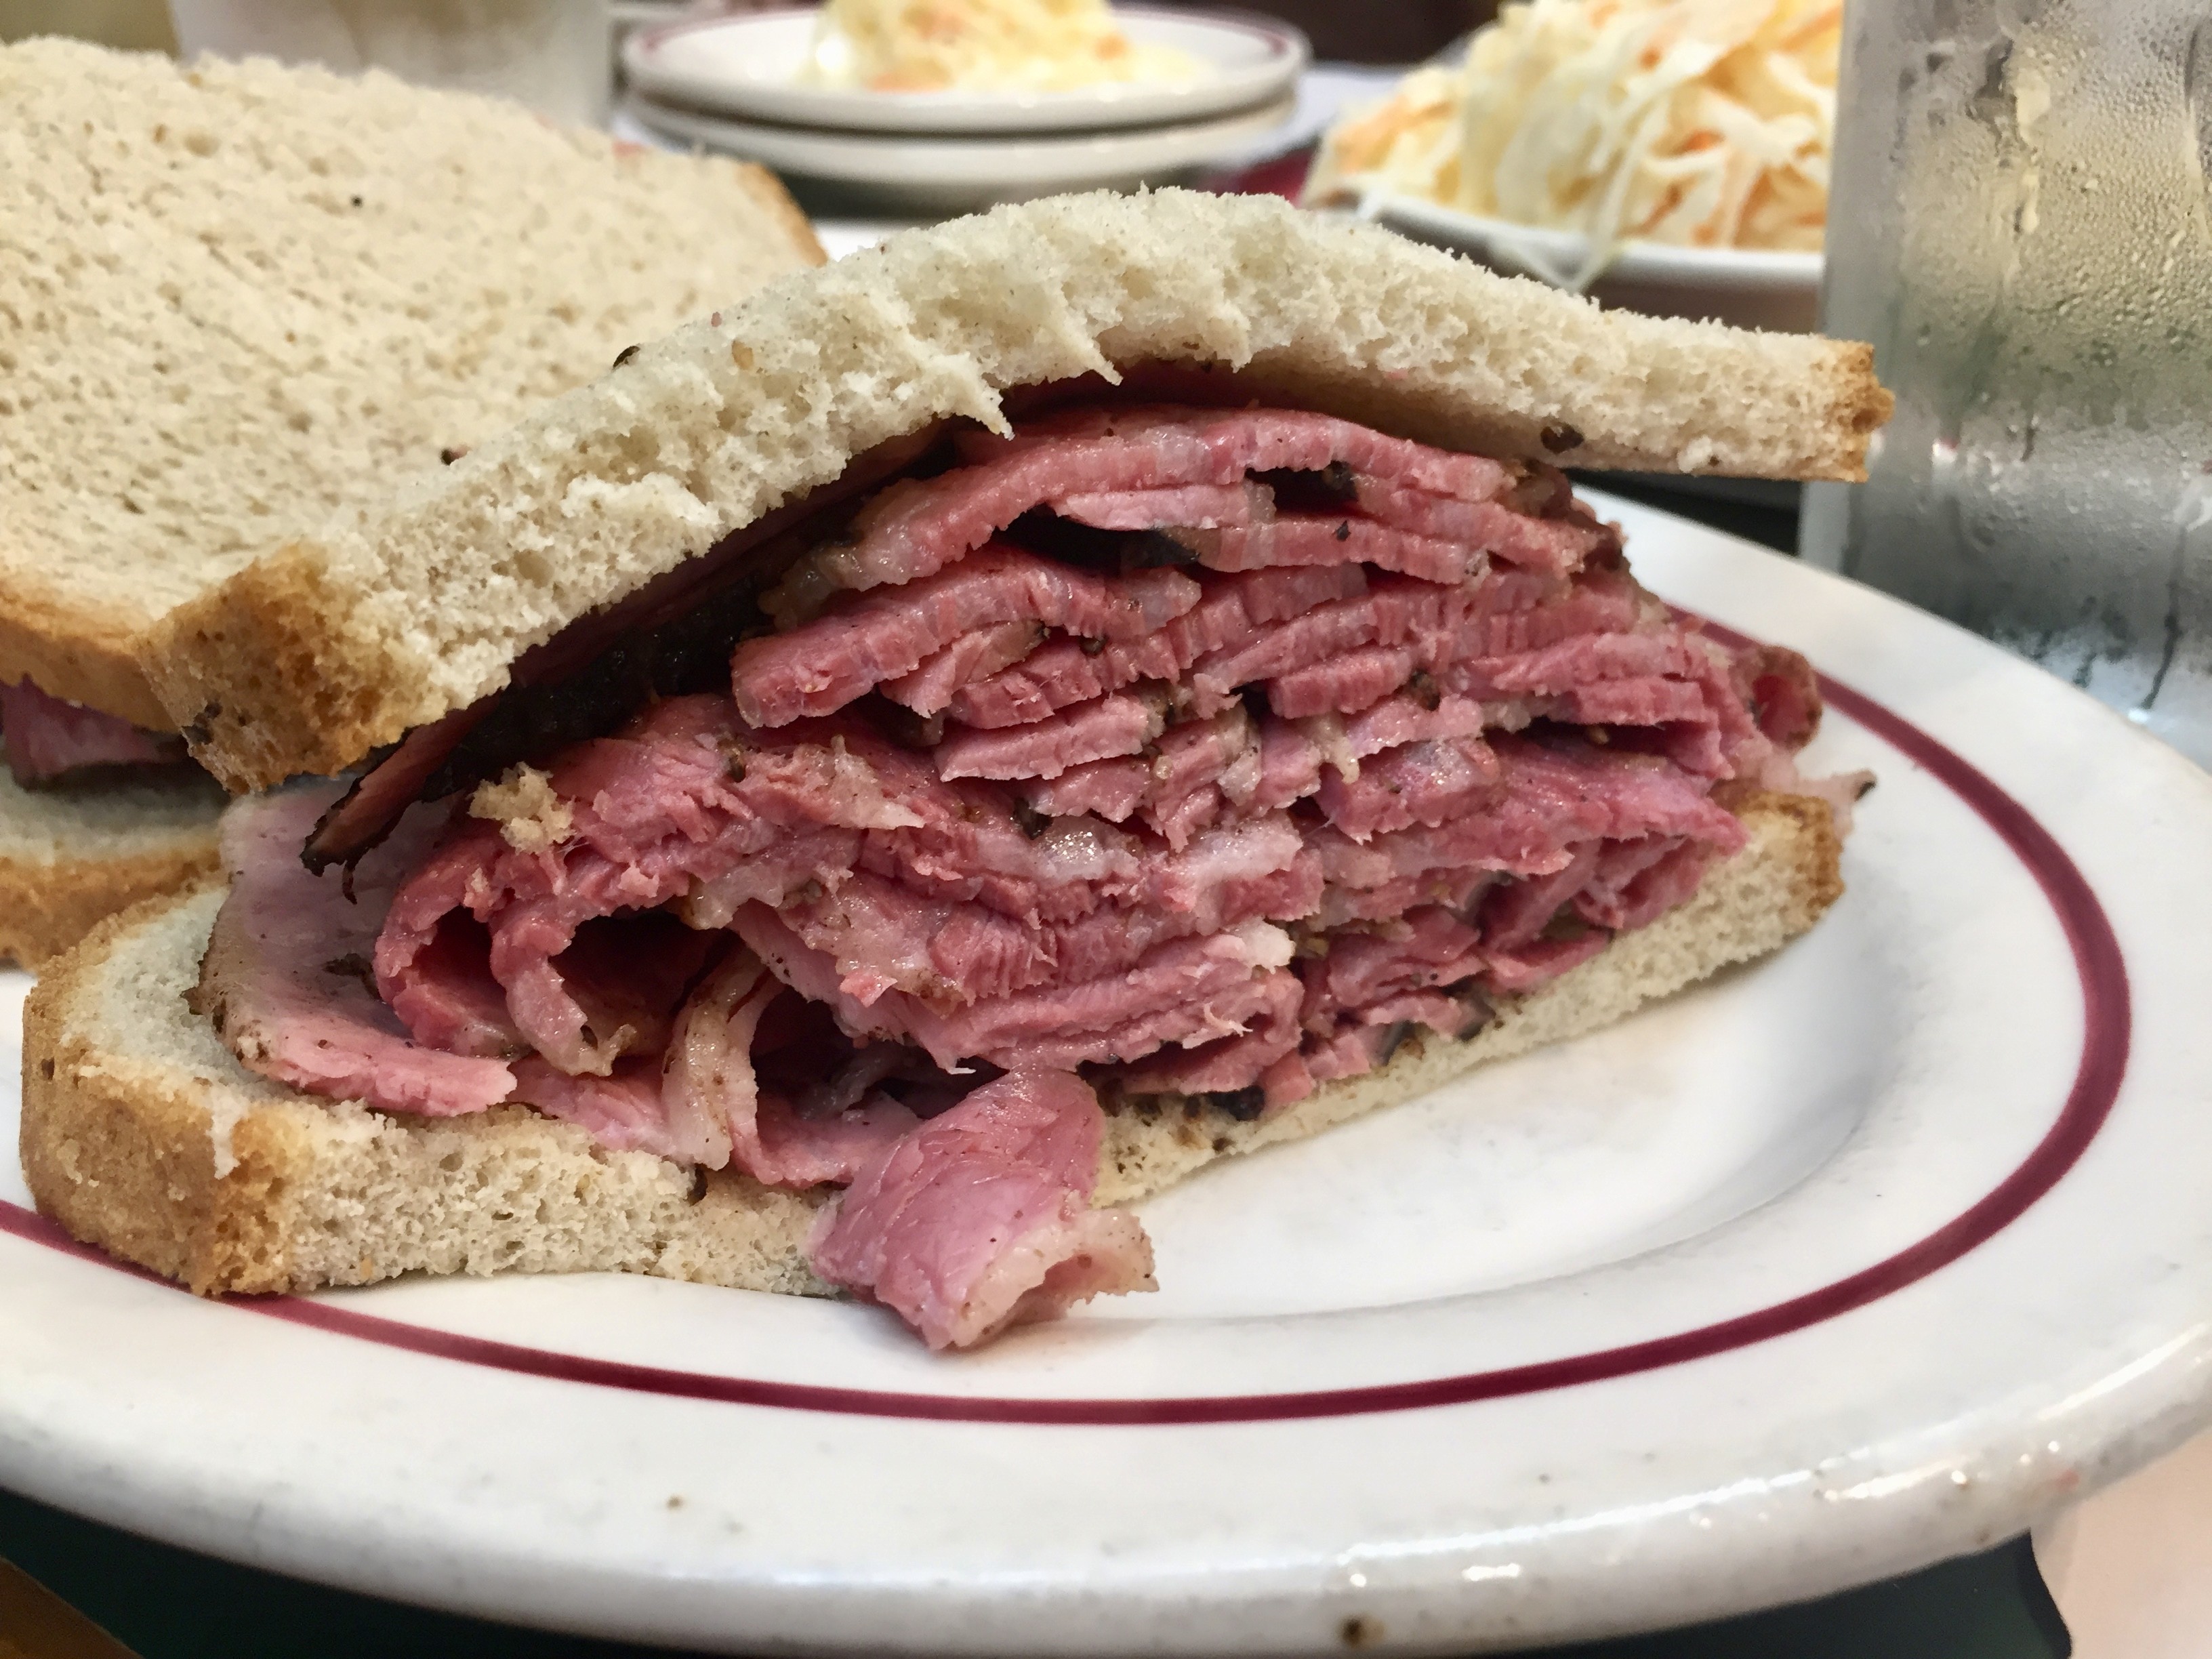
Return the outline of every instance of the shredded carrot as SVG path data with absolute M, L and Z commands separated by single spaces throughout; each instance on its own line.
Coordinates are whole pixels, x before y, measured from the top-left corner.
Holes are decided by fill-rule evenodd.
M 1473 40 L 1462 66 L 1417 70 L 1378 106 L 1353 112 L 1325 138 L 1306 193 L 1312 202 L 1379 191 L 1418 197 L 1489 217 L 1584 234 L 1591 251 L 1577 281 L 1586 283 L 1631 237 L 1692 246 L 1819 248 L 1825 216 L 1842 13 L 1840 0 L 1510 0 Z
M 1171 48 L 1133 43 L 1115 21 L 1105 0 L 827 0 L 821 9 L 811 56 L 799 77 L 805 83 L 900 91 L 949 89 L 1060 90 L 1105 82 L 1139 81 L 1188 82 L 1206 72 L 1198 60 Z

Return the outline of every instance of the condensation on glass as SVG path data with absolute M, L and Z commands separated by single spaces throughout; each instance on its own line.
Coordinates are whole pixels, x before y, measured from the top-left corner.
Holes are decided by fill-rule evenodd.
M 1850 0 L 1830 216 L 1823 328 L 1876 344 L 1878 370 L 1899 401 L 1860 487 L 1819 485 L 1807 501 L 1803 552 L 1964 624 L 2065 676 L 2208 765 L 2212 757 L 2212 3 L 2142 0 Z

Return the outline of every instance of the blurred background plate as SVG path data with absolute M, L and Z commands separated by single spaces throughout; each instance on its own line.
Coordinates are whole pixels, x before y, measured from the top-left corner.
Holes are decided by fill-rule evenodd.
M 692 17 L 637 31 L 623 45 L 623 66 L 630 86 L 656 100 L 744 119 L 808 127 L 903 133 L 1034 133 L 1182 124 L 1277 101 L 1291 89 L 1310 57 L 1305 37 L 1295 27 L 1256 15 L 1116 8 L 1115 17 L 1135 44 L 1176 49 L 1200 61 L 1206 72 L 1190 82 L 1140 82 L 1062 91 L 883 92 L 807 86 L 795 82 L 812 42 L 817 10 L 808 6 L 734 15 Z
M 824 208 L 821 187 L 830 186 L 843 198 L 830 204 L 950 212 L 1066 191 L 1176 182 L 1224 158 L 1245 153 L 1296 115 L 1296 100 L 1288 98 L 1247 112 L 1162 128 L 1032 137 L 915 137 L 825 131 L 746 122 L 667 105 L 633 94 L 623 107 L 628 118 L 659 135 L 757 161 L 775 170 L 817 213 Z
M 1691 247 L 1632 240 L 1586 289 L 1601 303 L 1653 315 L 1719 320 L 1742 326 L 1810 332 L 1816 328 L 1824 257 L 1816 252 Z M 1540 228 L 1460 211 L 1408 196 L 1382 194 L 1369 198 L 1365 209 L 1381 222 L 1409 236 L 1470 254 L 1492 267 L 1567 287 L 1586 256 L 1589 241 L 1579 233 Z

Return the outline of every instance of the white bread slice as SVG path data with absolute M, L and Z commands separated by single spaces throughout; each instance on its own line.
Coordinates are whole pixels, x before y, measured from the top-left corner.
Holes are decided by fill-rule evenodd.
M 880 248 L 769 287 L 713 325 L 693 325 L 380 505 L 286 546 L 174 614 L 149 644 L 149 669 L 163 702 L 204 763 L 236 791 L 345 768 L 376 746 L 501 687 L 519 653 L 843 471 L 854 458 L 947 416 L 999 422 L 1002 392 L 1152 362 L 1227 365 L 1251 396 L 1309 405 L 1445 447 L 1597 466 L 1830 479 L 1860 477 L 1868 435 L 1889 409 L 1866 347 L 1617 313 L 1369 227 L 1299 211 L 1276 199 L 1165 192 L 1044 199 L 893 238 Z
M 224 795 L 212 779 L 187 767 L 167 768 L 125 778 L 105 775 L 35 789 L 23 788 L 0 763 L 0 955 L 33 968 L 76 942 L 102 919 L 150 896 L 174 890 L 219 868 L 216 830 Z
M 624 152 L 599 135 L 560 133 L 514 106 L 265 63 L 178 64 L 57 40 L 0 47 L 0 683 L 29 677 L 50 691 L 151 727 L 171 727 L 137 662 L 142 635 L 166 610 L 214 585 L 266 547 L 507 424 L 531 407 L 603 372 L 617 352 L 823 256 L 804 218 L 768 173 L 733 162 Z M 0 953 L 33 965 L 114 911 L 214 868 L 219 787 L 177 776 L 27 793 L 0 775 Z
M 153 902 L 111 921 L 45 974 L 25 1006 L 21 1161 L 39 1206 L 77 1237 L 204 1292 L 293 1291 L 368 1282 L 404 1273 L 623 1270 L 759 1291 L 828 1294 L 805 1266 L 802 1241 L 823 1192 L 780 1193 L 732 1172 L 705 1177 L 645 1152 L 605 1152 L 579 1129 L 512 1106 L 461 1119 L 405 1118 L 312 1098 L 248 1073 L 185 1003 L 222 893 L 213 886 L 193 896 Z M 1527 997 L 1499 1000 L 1497 1018 L 1469 1041 L 1410 1038 L 1386 1068 L 1334 1084 L 1266 1121 L 1241 1121 L 1212 1107 L 1110 1115 L 1097 1202 L 1124 1203 L 1159 1190 L 1217 1158 L 1298 1138 L 1415 1095 L 1471 1066 L 1591 1030 L 1806 931 L 1840 893 L 1839 846 L 1827 805 L 1809 798 L 1766 794 L 1739 808 L 1752 835 L 1747 848 L 1712 871 L 1691 902 Z
M 769 174 L 746 164 L 625 149 L 597 133 L 560 131 L 511 103 L 262 62 L 195 64 L 43 39 L 0 48 L 0 681 L 21 678 L 146 726 L 173 729 L 136 661 L 139 635 L 159 617 L 273 545 L 505 427 L 534 406 L 604 372 L 616 354 L 823 257 L 805 219 Z

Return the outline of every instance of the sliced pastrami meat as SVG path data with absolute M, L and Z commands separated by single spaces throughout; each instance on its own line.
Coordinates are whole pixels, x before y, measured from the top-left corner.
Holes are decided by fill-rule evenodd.
M 802 1116 L 787 1100 L 761 1091 L 752 1057 L 763 1016 L 778 1005 L 784 989 L 750 954 L 738 948 L 697 988 L 679 1011 L 659 1076 L 661 1109 L 672 1129 L 707 1154 L 685 1159 L 718 1169 L 730 1161 L 764 1183 L 799 1188 L 850 1180 L 863 1164 L 912 1129 L 921 1121 L 904 1104 L 888 1097 L 869 1094 L 817 1117 Z
M 969 777 L 1005 781 L 1055 778 L 1075 765 L 1139 753 L 1164 730 L 1164 715 L 1159 700 L 1116 695 L 1081 705 L 1035 723 L 1009 729 L 958 732 L 950 736 L 936 750 L 938 775 L 949 781 Z
M 1103 1124 L 1093 1091 L 1066 1073 L 1013 1073 L 973 1091 L 961 1103 L 870 1158 L 818 1224 L 807 1250 L 813 1270 L 824 1280 L 894 1310 L 934 1348 L 974 1346 L 1012 1325 L 1053 1316 L 1091 1296 L 1155 1289 L 1151 1245 L 1136 1218 L 1125 1210 L 1092 1208 Z
M 879 688 L 887 697 L 926 718 L 945 711 L 961 686 L 988 678 L 1025 659 L 1042 641 L 1046 629 L 1041 622 L 1022 621 L 988 626 L 960 636 L 923 661 L 913 672 L 884 683 Z
M 1284 719 L 1297 720 L 1334 714 L 1355 714 L 1372 708 L 1406 685 L 1415 672 L 1416 654 L 1407 647 L 1373 646 L 1341 651 L 1325 659 L 1272 677 L 1266 690 L 1270 708 Z
M 328 1098 L 362 1100 L 383 1110 L 452 1116 L 479 1111 L 509 1097 L 514 1076 L 505 1059 L 448 1051 L 415 1041 L 374 991 L 368 957 L 392 891 L 439 829 L 440 808 L 421 808 L 363 864 L 349 901 L 337 875 L 312 875 L 299 863 L 299 847 L 337 792 L 325 787 L 296 789 L 239 803 L 225 816 L 222 847 L 232 887 L 214 927 L 193 1001 L 241 1060 L 260 1074 Z
M 817 1117 L 804 1115 L 786 1099 L 759 1091 L 751 1053 L 763 1013 L 784 994 L 780 983 L 764 975 L 757 961 L 738 950 L 695 992 L 677 1015 L 674 1037 L 664 1056 L 625 1057 L 604 1074 L 569 1075 L 534 1055 L 517 1063 L 514 1099 L 547 1115 L 576 1124 L 611 1150 L 640 1150 L 711 1170 L 735 1167 L 766 1184 L 799 1188 L 848 1181 L 865 1162 L 909 1131 L 921 1121 L 906 1104 L 874 1094 Z
M 1200 598 L 1198 585 L 1177 571 L 1156 569 L 1111 579 L 1076 569 L 1001 544 L 981 550 L 943 573 L 890 592 L 862 599 L 792 632 L 747 641 L 732 659 L 732 690 L 739 712 L 753 726 L 773 728 L 802 717 L 831 714 L 882 683 L 909 676 L 936 653 L 975 630 L 1014 623 L 1040 623 L 1090 639 L 1128 640 L 1151 634 L 1189 610 Z
M 1317 901 L 1320 867 L 1285 825 L 1261 822 L 1208 833 L 1183 853 L 1162 860 L 1145 902 L 1102 908 L 1074 921 L 1031 924 L 975 902 L 934 897 L 869 872 L 855 872 L 830 890 L 777 907 L 777 915 L 799 941 L 833 963 L 839 993 L 866 1009 L 891 992 L 902 992 L 942 1012 L 1040 986 L 1078 986 L 1129 970 L 1158 945 L 1262 920 L 1294 918 L 1310 913 Z
M 310 872 L 319 875 L 333 864 L 353 865 L 388 834 L 483 714 L 481 708 L 458 710 L 410 732 L 389 751 L 368 763 L 367 769 L 332 801 L 314 825 L 299 855 Z
M 918 997 L 893 989 L 865 1004 L 844 991 L 836 959 L 811 946 L 778 914 L 757 904 L 738 913 L 734 928 L 783 981 L 810 1000 L 830 1006 L 842 1027 L 855 1036 L 914 1042 L 949 1072 L 972 1056 L 1008 1070 L 1065 1068 L 1089 1063 L 1113 1064 L 1143 1057 L 1170 1043 L 1189 1046 L 1242 1031 L 1273 994 L 1264 981 L 1290 961 L 1293 947 L 1279 928 L 1256 922 L 1207 936 L 1171 940 L 1146 951 L 1127 970 L 1079 983 L 1045 986 L 978 1000 L 941 1011 Z
M 1334 828 L 1361 842 L 1378 834 L 1415 825 L 1435 826 L 1489 806 L 1503 770 L 1496 752 L 1479 736 L 1414 741 L 1370 757 L 1351 780 L 1338 771 L 1324 780 L 1316 799 Z
M 1802 748 L 1817 733 L 1825 710 L 1817 676 L 1803 655 L 1788 648 L 1756 643 L 1735 656 L 1732 664 L 1732 678 L 1761 732 L 1779 747 L 1791 752 Z
M 1231 1096 L 1258 1087 L 1262 1105 L 1279 1103 L 1267 1086 L 1268 1073 L 1282 1060 L 1296 1054 L 1302 1039 L 1298 1017 L 1306 993 L 1297 975 L 1279 972 L 1262 981 L 1264 997 L 1246 1020 L 1248 1030 L 1191 1047 L 1163 1048 L 1148 1058 L 1118 1068 L 1118 1085 L 1125 1095 Z
M 1022 781 L 1020 793 L 1034 811 L 1049 817 L 1090 813 L 1118 823 L 1142 811 L 1142 822 L 1179 853 L 1197 833 L 1256 805 L 1264 774 L 1262 744 L 1258 728 L 1241 707 L 1208 719 L 1188 720 L 1167 731 L 1152 747 L 1151 757 L 1102 760 Z M 1289 805 L 1292 797 L 1271 803 L 1277 807 Z
M 947 708 L 963 725 L 990 728 L 1024 724 L 1146 679 L 1176 683 L 1200 657 L 1249 646 L 1272 625 L 1304 615 L 1316 605 L 1358 597 L 1367 590 L 1367 575 L 1357 564 L 1306 570 L 1266 571 L 1239 578 L 1209 580 L 1199 605 L 1150 636 L 1090 649 L 1086 642 L 1066 639 L 1049 641 L 1013 669 L 966 685 L 956 693 Z
M 15 684 L 0 684 L 0 734 L 4 734 L 7 763 L 16 782 L 26 786 L 49 783 L 88 768 L 168 765 L 186 760 L 181 738 L 145 731 L 115 715 L 50 696 L 27 678 Z
M 1249 474 L 1283 471 L 1322 472 L 1334 465 L 1425 492 L 1470 501 L 1492 500 L 1514 489 L 1525 470 L 1477 457 L 1439 451 L 1323 415 L 1290 410 L 1163 408 L 1084 411 L 1036 421 L 1010 440 L 976 434 L 964 445 L 971 464 L 929 480 L 894 483 L 860 512 L 845 542 L 817 553 L 807 575 L 849 590 L 914 583 L 961 559 L 1033 508 L 1062 500 L 1094 500 L 1102 495 L 1212 486 L 1241 489 Z M 1205 499 L 1217 509 L 1224 498 L 1214 493 Z
M 1443 994 L 1472 980 L 1484 970 L 1480 938 L 1451 909 L 1429 905 L 1408 911 L 1394 928 L 1374 932 L 1347 932 L 1333 937 L 1329 949 L 1307 975 L 1301 1019 L 1310 1032 L 1332 1036 L 1341 1022 L 1387 1025 L 1411 1018 L 1455 1037 L 1487 1017 L 1479 994 L 1437 994 L 1419 1003 L 1419 1012 L 1397 1005 L 1413 993 Z
M 1489 563 L 1487 551 L 1378 522 L 1359 512 L 1332 514 L 1292 514 L 1247 526 L 1229 527 L 1212 535 L 1185 538 L 1206 567 L 1227 573 L 1284 567 L 1326 566 L 1353 562 L 1451 586 L 1481 579 Z
M 1032 811 L 1045 817 L 1091 816 L 1118 825 L 1133 816 L 1146 801 L 1155 782 L 1150 763 L 1141 758 L 1127 757 L 1091 763 L 1070 769 L 1054 779 L 1025 781 L 1020 793 Z

